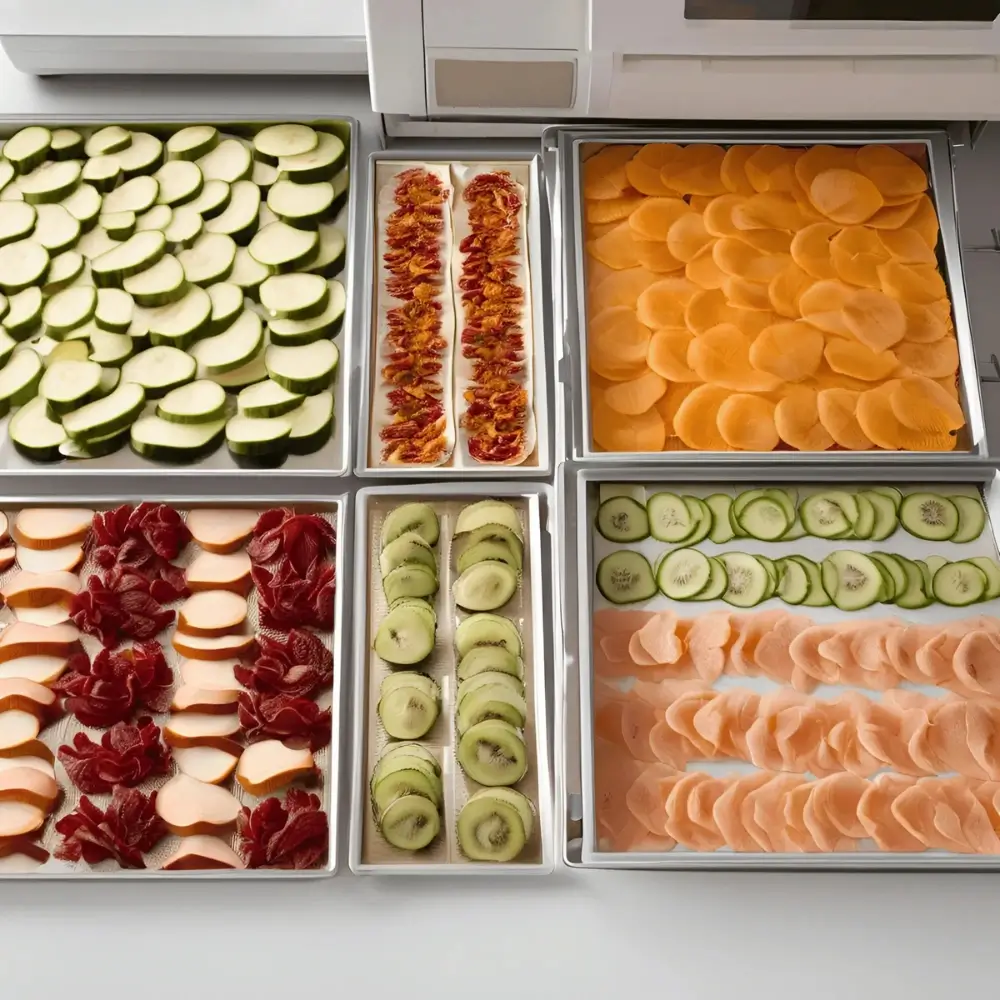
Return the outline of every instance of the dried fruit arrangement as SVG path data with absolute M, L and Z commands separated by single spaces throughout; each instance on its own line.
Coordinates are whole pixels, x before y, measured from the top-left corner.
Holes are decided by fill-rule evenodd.
M 0 414 L 12 411 L 7 433 L 18 452 L 34 461 L 101 458 L 129 444 L 137 455 L 157 462 L 192 463 L 214 453 L 224 441 L 236 463 L 273 465 L 320 450 L 334 434 L 334 383 L 340 354 L 335 342 L 346 308 L 346 290 L 337 278 L 347 254 L 340 216 L 348 194 L 347 129 L 327 131 L 300 124 L 267 125 L 247 137 L 226 135 L 207 123 L 147 133 L 112 125 L 96 129 L 26 127 L 8 139 L 0 155 Z
M 813 600 L 813 579 L 791 574 L 811 561 L 794 555 L 772 561 L 761 555 L 740 554 L 722 604 L 685 618 L 673 602 L 699 598 L 678 594 L 678 573 L 701 549 L 676 549 L 659 564 L 669 608 L 625 611 L 597 603 L 593 612 L 595 817 L 597 850 L 791 853 L 935 851 L 1000 855 L 999 759 L 992 748 L 1000 733 L 996 699 L 1000 691 L 1000 621 L 994 605 L 989 615 L 961 618 L 940 605 L 932 612 L 911 594 L 922 574 L 916 554 L 928 543 L 921 530 L 895 542 L 909 552 L 834 552 L 813 565 L 822 590 L 834 563 L 839 572 L 831 593 Z M 955 583 L 957 568 L 975 568 L 986 562 L 999 583 L 994 542 L 980 539 L 981 523 L 959 545 L 978 554 L 937 568 L 933 590 Z M 810 614 L 782 607 L 757 609 L 737 591 L 759 572 L 765 600 L 802 582 Z M 857 509 L 847 501 L 873 494 L 901 502 L 900 521 L 912 531 L 906 498 L 969 499 L 972 491 L 945 498 L 924 489 L 843 491 L 840 514 Z M 887 597 L 899 582 L 906 588 L 894 598 L 911 620 L 838 616 L 825 606 L 856 610 Z M 787 490 L 745 491 L 747 506 L 761 498 L 792 500 Z M 810 542 L 814 552 L 838 544 L 828 533 Z M 595 543 L 598 554 L 606 550 L 607 510 Z M 812 496 L 835 502 L 837 497 L 819 490 L 803 498 L 800 512 Z M 955 546 L 953 523 L 941 545 Z M 612 530 L 624 530 L 625 521 L 617 518 Z M 621 492 L 610 487 L 605 502 Z
M 78 864 L 171 870 L 271 868 L 316 869 L 326 858 L 330 829 L 321 796 L 332 724 L 329 702 L 334 664 L 327 642 L 334 625 L 333 527 L 325 516 L 286 509 L 200 508 L 183 513 L 167 505 L 144 502 L 96 512 L 79 508 L 25 508 L 12 519 L 0 593 L 10 619 L 0 632 L 0 854 L 7 870 L 28 870 L 51 859 Z
M 381 669 L 376 710 L 381 748 L 370 773 L 373 824 L 384 842 L 401 852 L 421 852 L 430 860 L 439 855 L 450 861 L 513 862 L 529 850 L 537 819 L 530 788 L 515 788 L 527 775 L 531 758 L 530 709 L 527 697 L 523 640 L 520 624 L 526 603 L 520 591 L 526 556 L 522 517 L 514 506 L 494 499 L 470 504 L 433 505 L 413 502 L 392 507 L 381 521 L 379 566 L 387 609 L 376 627 L 373 645 Z M 441 837 L 444 814 L 457 814 L 455 834 Z M 454 720 L 442 714 L 442 690 L 453 700 Z M 439 591 L 439 572 L 451 579 L 450 598 Z M 442 765 L 452 752 L 462 773 Z
M 527 244 L 527 186 L 523 168 L 456 164 L 395 165 L 379 189 L 376 206 L 378 241 L 375 337 L 371 451 L 378 464 L 468 467 L 487 464 L 516 465 L 531 461 L 535 446 L 532 376 L 533 334 Z
M 957 389 L 959 355 L 948 292 L 937 258 L 939 226 L 925 168 L 905 154 L 887 145 L 804 147 L 652 143 L 641 146 L 608 144 L 584 160 L 582 167 L 590 405 L 593 446 L 607 452 L 682 450 L 953 450 L 965 421 Z

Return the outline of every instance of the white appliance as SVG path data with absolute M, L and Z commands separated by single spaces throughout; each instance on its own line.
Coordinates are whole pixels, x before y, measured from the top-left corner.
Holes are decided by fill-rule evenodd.
M 336 73 L 363 74 L 367 70 L 363 0 L 168 0 L 162 4 L 146 0 L 0 0 L 0 41 L 10 61 L 24 72 L 42 75 L 65 74 L 319 74 Z
M 985 120 L 1000 118 L 1000 2 L 981 0 L 603 0 L 365 0 L 368 54 L 373 107 L 386 115 L 413 119 L 612 118 L 700 119 Z

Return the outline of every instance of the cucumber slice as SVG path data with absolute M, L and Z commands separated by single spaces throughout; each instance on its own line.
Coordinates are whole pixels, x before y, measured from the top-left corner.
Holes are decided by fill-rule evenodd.
M 221 419 L 225 416 L 227 403 L 224 389 L 215 383 L 207 380 L 197 380 L 172 390 L 161 399 L 156 410 L 156 415 L 170 422 L 182 424 L 204 423 Z
M 124 291 L 131 295 L 136 303 L 144 307 L 156 307 L 170 304 L 184 297 L 186 288 L 184 270 L 176 257 L 167 254 L 151 267 L 124 280 Z
M 712 569 L 708 557 L 698 550 L 691 548 L 682 548 L 669 553 L 661 562 L 657 571 L 657 584 L 661 592 L 671 599 L 684 601 L 692 599 L 709 585 Z
M 222 332 L 226 329 L 236 320 L 243 310 L 244 306 L 244 299 L 242 290 L 235 284 L 223 282 L 209 286 L 206 290 L 211 300 L 212 308 L 210 327 L 210 333 L 214 335 Z
M 278 172 L 277 167 L 268 163 L 255 159 L 251 179 L 254 184 L 264 193 L 278 180 Z
M 313 261 L 318 254 L 319 238 L 317 232 L 296 229 L 283 222 L 275 222 L 258 231 L 249 244 L 248 250 L 251 257 L 266 268 L 270 274 L 286 273 L 301 268 Z
M 113 333 L 91 326 L 89 334 L 91 349 L 89 360 L 96 362 L 107 369 L 120 367 L 132 354 L 134 350 L 134 340 L 126 334 Z
M 95 224 L 103 206 L 103 200 L 101 194 L 91 185 L 83 183 L 61 202 L 62 206 L 75 218 L 79 221 L 83 230 L 89 230 Z
M 346 293 L 340 282 L 336 280 L 327 281 L 329 295 L 325 307 L 319 315 L 311 319 L 280 319 L 276 318 L 268 320 L 268 329 L 272 343 L 281 346 L 303 346 L 317 341 L 334 337 L 341 329 L 346 308 Z M 260 294 L 264 294 L 262 283 Z
M 892 554 L 876 552 L 868 553 L 872 561 L 884 570 L 889 579 L 889 584 L 887 588 L 886 602 L 894 602 L 898 596 L 904 594 L 908 586 L 908 575 L 904 560 Z
M 754 500 L 765 497 L 768 494 L 765 488 L 743 491 L 736 496 L 733 502 L 733 513 L 735 514 L 737 522 L 739 521 L 739 516 L 746 507 Z
M 305 346 L 289 347 L 272 345 L 265 349 L 265 363 L 271 378 L 290 391 L 311 395 L 329 387 L 334 377 L 339 359 L 339 351 L 334 342 L 323 340 Z
M 42 204 L 37 206 L 37 217 L 32 239 L 46 249 L 51 256 L 59 254 L 73 246 L 81 235 L 81 224 L 60 204 Z
M 985 599 L 988 586 L 987 574 L 978 566 L 970 561 L 948 562 L 935 572 L 933 579 L 933 591 L 937 600 L 947 605 L 957 607 L 966 606 Z M 903 512 L 901 508 L 901 521 Z
M 101 383 L 102 370 L 100 365 L 90 361 L 59 360 L 49 366 L 42 377 L 39 387 L 39 394 L 47 403 L 50 410 L 56 414 L 64 414 L 81 406 L 98 396 Z
M 933 593 L 933 574 L 925 560 L 913 560 L 920 570 L 923 578 L 923 586 L 924 592 L 931 600 Z
M 168 205 L 155 205 L 136 219 L 136 231 L 158 230 L 165 233 L 173 218 L 174 212 Z
M 78 161 L 51 161 L 43 163 L 28 174 L 19 179 L 18 186 L 25 202 L 34 204 L 58 202 L 69 196 L 81 181 L 82 168 Z
M 346 260 L 346 242 L 342 232 L 335 225 L 321 223 L 318 228 L 319 240 L 319 249 L 315 260 L 305 268 L 308 273 L 317 274 L 329 278 L 336 276 L 344 267 Z
M 213 180 L 222 180 L 231 185 L 239 180 L 249 179 L 252 174 L 253 163 L 250 151 L 239 140 L 229 138 L 221 140 L 217 146 L 201 157 L 197 161 L 206 182 Z
M 0 245 L 23 239 L 31 235 L 35 225 L 36 217 L 36 211 L 35 207 L 24 202 L 0 202 Z
M 251 257 L 247 249 L 243 247 L 238 247 L 232 271 L 229 276 L 228 281 L 242 289 L 244 294 L 252 298 L 257 299 L 259 286 L 269 275 L 267 268 L 260 264 Z
M 704 501 L 697 497 L 686 495 L 682 498 L 688 508 L 695 527 L 691 535 L 684 541 L 689 546 L 694 545 L 708 537 L 713 523 L 713 516 L 711 510 Z
M 809 595 L 810 589 L 810 579 L 804 567 L 799 563 L 790 559 L 779 560 L 779 579 L 777 594 L 784 602 L 790 605 L 801 605 Z
M 864 540 L 871 538 L 874 531 L 876 520 L 875 508 L 864 492 L 856 494 L 855 499 L 859 512 L 857 521 L 852 526 L 853 533 L 856 538 Z
M 959 529 L 960 519 L 958 508 L 951 500 L 938 494 L 926 492 L 917 492 L 905 496 L 899 509 L 899 519 L 903 526 L 910 534 L 926 540 L 941 541 L 951 539 Z
M 864 497 L 873 508 L 874 512 L 874 524 L 870 536 L 872 541 L 881 541 L 891 536 L 896 530 L 898 526 L 896 507 L 891 498 L 873 489 L 868 491 L 864 491 L 859 497 Z
M 17 342 L 6 333 L 2 326 L 0 326 L 0 370 L 6 365 L 17 346 Z
M 816 607 L 827 606 L 832 603 L 822 584 L 821 572 L 820 568 L 816 563 L 804 556 L 794 555 L 787 557 L 787 562 L 795 562 L 805 570 L 808 580 L 808 593 L 802 604 L 809 607 Z
M 82 181 L 90 184 L 100 192 L 107 192 L 112 190 L 118 182 L 122 174 L 122 169 L 118 159 L 112 156 L 98 156 L 88 160 L 83 165 L 81 173 Z
M 140 415 L 145 404 L 145 393 L 140 385 L 130 382 L 123 382 L 111 394 L 64 415 L 62 419 L 63 427 L 71 439 L 85 442 L 115 434 L 130 427 Z
M 85 442 L 68 438 L 59 447 L 60 455 L 65 458 L 80 460 L 104 457 L 117 451 L 127 443 L 129 438 L 129 432 L 127 428 L 105 436 L 91 439 Z
M 16 175 L 12 164 L 6 160 L 0 159 L 0 194 L 13 182 Z M 15 189 L 12 185 L 12 189 Z
M 0 416 L 5 415 L 12 406 L 22 406 L 35 397 L 43 372 L 43 364 L 41 358 L 32 350 L 22 350 L 13 354 L 9 361 L 0 372 Z
M 234 183 L 231 188 L 231 196 L 227 207 L 221 213 L 205 222 L 205 232 L 229 235 L 237 244 L 246 245 L 257 231 L 261 197 L 259 188 L 252 181 L 242 180 Z
M 646 502 L 646 492 L 643 486 L 624 483 L 600 483 L 599 488 L 599 503 L 603 503 L 607 500 L 619 497 L 628 497 L 645 508 Z
M 73 284 L 82 274 L 84 269 L 84 259 L 80 253 L 75 250 L 68 250 L 51 259 L 50 264 L 45 276 L 45 282 L 42 288 L 43 294 L 50 296 Z
M 5 186 L 0 192 L 0 202 L 24 202 L 24 198 L 15 181 Z
M 803 500 L 799 508 L 799 515 L 804 528 L 813 536 L 823 538 L 832 538 L 851 531 L 851 522 L 840 505 L 827 493 L 817 493 Z
M 175 249 L 189 249 L 195 244 L 203 232 L 204 224 L 201 215 L 188 205 L 184 205 L 172 210 L 172 219 L 163 232 L 168 242 Z
M 911 560 L 896 556 L 903 564 L 906 576 L 906 587 L 901 591 L 897 591 L 894 602 L 900 607 L 906 609 L 919 609 L 929 606 L 933 601 L 933 592 L 929 593 L 925 590 L 925 580 L 920 566 Z
M 309 152 L 316 149 L 319 143 L 319 136 L 316 131 L 308 126 L 300 124 L 279 124 L 266 127 L 256 134 L 253 141 L 254 151 L 263 158 L 275 159 L 285 156 L 293 156 Z
M 830 596 L 837 607 L 845 611 L 856 611 L 870 606 L 879 600 L 883 592 L 883 581 L 877 565 L 865 554 L 851 550 L 838 550 L 824 559 L 821 570 L 825 588 L 830 584 L 834 591 Z
M 92 261 L 99 256 L 123 244 L 111 239 L 102 227 L 97 226 L 84 235 L 78 243 L 76 249 L 84 255 L 87 260 Z
M 68 438 L 61 424 L 50 419 L 48 415 L 45 400 L 39 396 L 27 402 L 10 420 L 8 432 L 15 449 L 24 456 L 39 461 L 54 461 L 61 457 L 59 448 Z
M 720 599 L 728 588 L 728 577 L 725 566 L 719 557 L 710 557 L 711 570 L 708 583 L 693 599 L 699 601 L 706 601 Z
M 287 414 L 286 418 L 291 424 L 291 432 L 288 443 L 290 452 L 297 455 L 311 454 L 324 446 L 332 436 L 334 424 L 334 397 L 331 392 L 326 391 L 306 397 L 301 406 Z
M 749 502 L 737 516 L 741 526 L 748 535 L 759 540 L 774 541 L 780 538 L 789 528 L 790 522 L 783 506 L 769 497 L 761 496 Z
M 45 305 L 42 312 L 42 321 L 49 336 L 61 341 L 67 332 L 86 323 L 95 315 L 97 304 L 97 291 L 93 287 L 77 286 L 57 293 Z
M 787 531 L 781 537 L 778 541 L 792 541 L 800 539 L 808 534 L 804 528 L 796 510 L 795 516 Z
M 179 253 L 178 257 L 183 267 L 187 280 L 198 285 L 207 285 L 226 280 L 233 268 L 237 248 L 231 237 L 217 233 L 206 233 L 198 239 L 194 246 Z
M 267 205 L 280 220 L 298 228 L 313 228 L 329 215 L 334 199 L 333 185 L 326 181 L 309 184 L 296 183 L 288 180 L 279 180 L 270 189 L 267 200 Z
M 975 540 L 981 535 L 986 523 L 986 514 L 982 503 L 978 498 L 960 495 L 953 495 L 949 498 L 959 512 L 959 524 L 957 530 L 951 538 L 951 542 L 966 543 Z
M 192 346 L 190 351 L 201 372 L 213 376 L 223 374 L 243 367 L 259 352 L 264 341 L 263 327 L 260 317 L 250 310 L 245 310 L 233 324 L 221 334 L 202 340 Z M 292 391 L 297 391 L 291 386 L 285 386 Z
M 151 267 L 164 255 L 166 243 L 163 233 L 156 231 L 148 231 L 135 234 L 125 242 L 91 260 L 91 271 L 95 284 L 101 287 L 121 287 L 125 279 Z
M 108 125 L 95 132 L 86 140 L 85 149 L 87 157 L 97 157 L 121 151 L 129 147 L 132 142 L 132 135 L 129 131 L 118 125 Z
M 221 386 L 227 391 L 234 392 L 268 378 L 268 374 L 264 360 L 264 354 L 263 349 L 257 356 L 241 367 L 225 373 L 209 375 L 204 370 L 199 370 L 199 377 L 207 377 Z
M 349 186 L 349 168 L 345 166 L 333 177 L 332 181 L 335 192 L 335 200 L 331 210 L 335 213 L 339 213 L 346 203 Z
M 725 494 L 716 493 L 709 496 L 704 501 L 713 514 L 713 522 L 709 537 L 712 542 L 719 544 L 723 544 L 731 540 L 735 535 L 729 520 L 729 513 L 733 503 L 732 498 Z
M 978 567 L 985 574 L 987 581 L 987 587 L 984 596 L 984 600 L 993 600 L 1000 597 L 1000 567 L 994 559 L 987 557 L 971 557 L 967 561 Z
M 134 303 L 131 295 L 121 289 L 102 288 L 97 291 L 97 302 L 94 317 L 96 325 L 102 329 L 115 333 L 126 333 L 131 325 L 134 313 Z
M 765 600 L 772 598 L 777 592 L 780 576 L 778 568 L 775 562 L 769 558 L 761 555 L 754 556 L 764 567 L 768 575 L 769 584 L 765 596 Z
M 27 339 L 40 324 L 43 307 L 43 297 L 41 291 L 36 287 L 32 287 L 11 296 L 8 302 L 8 310 L 4 317 L 3 324 L 7 333 L 16 340 L 21 341 Z
M 129 211 L 100 215 L 98 220 L 99 224 L 112 239 L 119 241 L 124 241 L 134 234 L 136 227 L 136 217 L 134 213 Z
M 641 553 L 630 550 L 620 550 L 607 556 L 597 565 L 596 580 L 599 591 L 610 602 L 620 605 L 645 601 L 656 595 L 657 587 L 649 562 Z
M 159 139 L 147 133 L 133 132 L 131 142 L 129 146 L 115 153 L 125 177 L 130 179 L 138 176 L 152 174 L 162 161 L 163 148 Z
M 659 541 L 668 542 L 682 542 L 693 533 L 695 526 L 689 509 L 681 497 L 671 492 L 661 492 L 653 495 L 646 504 L 650 523 L 650 534 Z
M 173 346 L 184 351 L 208 333 L 212 308 L 211 299 L 205 290 L 197 286 L 182 285 L 187 293 L 178 301 L 149 310 L 146 316 L 148 333 L 153 345 Z
M 161 397 L 171 390 L 194 379 L 197 365 L 194 359 L 183 351 L 171 346 L 154 346 L 135 355 L 125 362 L 122 371 L 122 380 L 139 383 L 145 390 L 147 398 L 153 399 Z
M 260 287 L 260 301 L 271 317 L 299 320 L 315 318 L 324 312 L 329 301 L 330 292 L 328 282 L 320 276 L 311 274 L 294 273 L 269 276 Z
M 204 183 L 201 170 L 195 162 L 179 159 L 166 162 L 152 175 L 158 184 L 157 204 L 173 207 L 190 202 L 200 194 Z
M 81 159 L 85 154 L 84 137 L 74 129 L 62 128 L 53 131 L 51 135 L 51 143 L 48 153 L 55 159 Z
M 165 145 L 167 159 L 192 161 L 201 158 L 217 146 L 220 140 L 218 129 L 211 125 L 192 125 L 181 129 L 168 138 Z
M 892 501 L 894 508 L 898 512 L 900 506 L 903 498 L 903 494 L 897 488 L 889 486 L 872 486 L 869 492 L 874 492 L 887 498 Z
M 598 508 L 596 519 L 597 529 L 604 538 L 614 542 L 637 542 L 649 536 L 649 520 L 645 507 L 629 497 L 618 496 L 604 501 Z
M 140 455 L 150 459 L 168 462 L 188 462 L 196 460 L 216 450 L 224 435 L 226 423 L 224 419 L 189 425 L 169 422 L 157 416 L 149 416 L 141 419 L 132 426 L 130 441 L 132 448 Z M 173 350 L 169 348 L 154 348 L 154 350 Z
M 140 176 L 127 181 L 122 185 L 105 196 L 102 207 L 103 213 L 114 213 L 130 211 L 138 216 L 148 211 L 156 202 L 159 186 L 156 180 L 152 177 Z
M 41 282 L 49 264 L 49 252 L 38 243 L 29 239 L 26 239 L 0 246 L 0 291 L 11 295 Z
M 231 199 L 231 185 L 225 181 L 218 179 L 206 179 L 200 195 L 186 206 L 196 211 L 206 220 L 216 217 L 225 210 Z
M 721 599 L 733 606 L 744 608 L 756 606 L 764 600 L 771 585 L 770 577 L 765 567 L 755 556 L 738 552 L 731 552 L 719 556 L 727 572 L 727 588 Z
M 226 439 L 229 450 L 236 455 L 250 457 L 267 457 L 287 454 L 287 442 L 291 432 L 291 425 L 289 421 L 281 418 L 254 418 L 243 415 L 238 415 L 231 418 L 226 425 Z
M 304 395 L 290 392 L 271 379 L 243 388 L 237 398 L 237 408 L 239 413 L 247 417 L 256 418 L 269 418 L 281 416 L 299 407 L 305 399 Z
M 277 164 L 280 178 L 304 184 L 332 179 L 339 172 L 346 162 L 346 148 L 342 140 L 330 133 L 318 132 L 318 143 L 314 149 L 291 156 L 279 156 Z
M 3 155 L 18 174 L 26 174 L 43 161 L 51 145 L 52 135 L 48 129 L 40 126 L 29 126 L 15 133 L 3 146 Z

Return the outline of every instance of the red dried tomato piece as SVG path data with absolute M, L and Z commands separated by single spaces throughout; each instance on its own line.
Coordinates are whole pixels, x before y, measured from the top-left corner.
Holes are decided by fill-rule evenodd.
M 117 723 L 95 743 L 85 733 L 76 733 L 72 745 L 62 745 L 58 751 L 58 757 L 74 785 L 86 794 L 109 793 L 116 786 L 134 787 L 150 776 L 169 773 L 172 758 L 169 749 L 161 741 L 159 727 L 147 716 L 139 719 L 137 724 Z
M 252 566 L 252 577 L 258 592 L 258 603 L 262 624 L 277 630 L 286 630 L 299 626 L 310 626 L 325 630 L 332 629 L 334 616 L 335 574 L 334 567 L 328 562 L 317 559 L 307 569 L 304 575 L 300 575 L 289 562 L 282 561 L 274 571 L 261 566 Z
M 290 696 L 282 694 L 268 695 L 255 691 L 240 692 L 238 703 L 239 720 L 249 742 L 256 742 L 267 739 L 279 739 L 290 747 L 299 748 L 307 746 L 314 752 L 330 744 L 332 734 L 332 715 L 329 709 L 321 710 L 315 702 L 307 698 Z
M 263 512 L 254 529 L 254 536 L 247 549 L 249 555 L 254 564 L 270 563 L 280 555 L 282 560 L 286 560 L 299 575 L 304 575 L 315 560 L 328 552 L 335 544 L 335 532 L 331 524 L 319 514 L 297 514 L 289 508 L 277 508 Z
M 326 855 L 329 839 L 329 823 L 318 796 L 299 789 L 289 789 L 283 802 L 274 796 L 265 800 L 252 811 L 244 806 L 238 821 L 238 851 L 249 868 L 307 869 L 317 866 Z
M 92 865 L 107 859 L 115 859 L 122 868 L 145 868 L 143 853 L 152 849 L 167 832 L 164 824 L 155 811 L 156 791 L 147 796 L 137 789 L 120 787 L 114 788 L 113 798 L 107 810 L 103 811 L 86 797 L 82 797 L 76 809 L 59 820 L 54 827 L 63 838 L 55 853 L 56 858 L 77 862 L 82 860 Z
M 285 639 L 274 639 L 265 635 L 259 638 L 260 654 L 253 665 L 239 664 L 233 670 L 238 682 L 246 688 L 266 694 L 282 694 L 294 697 L 310 697 L 319 689 L 330 684 L 333 676 L 333 656 L 315 633 L 300 629 L 292 629 Z

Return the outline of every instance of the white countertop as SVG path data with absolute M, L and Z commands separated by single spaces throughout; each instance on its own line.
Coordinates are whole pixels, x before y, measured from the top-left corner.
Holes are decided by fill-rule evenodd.
M 115 1000 L 126 997 L 147 1000 L 313 1000 L 317 998 L 393 998 L 426 995 L 434 1000 L 510 1000 L 660 996 L 676 1000 L 869 1000 L 939 1000 L 963 994 L 989 996 L 996 992 L 997 928 L 1000 924 L 1000 879 L 986 875 L 787 875 L 559 871 L 552 878 L 364 879 L 343 873 L 332 880 L 294 883 L 87 884 L 28 882 L 0 883 L 0 999 L 5 1000 Z M 211 114 L 349 113 L 359 117 L 368 104 L 364 85 L 341 80 L 31 80 L 0 61 L 0 116 L 102 116 Z M 377 120 L 368 110 L 362 126 L 373 131 Z

